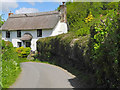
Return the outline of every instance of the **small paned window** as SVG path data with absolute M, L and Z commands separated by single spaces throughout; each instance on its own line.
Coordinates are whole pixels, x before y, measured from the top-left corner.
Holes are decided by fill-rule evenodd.
M 38 29 L 37 32 L 37 37 L 42 37 L 42 29 Z
M 30 42 L 26 42 L 26 47 L 30 47 L 31 45 L 31 43 Z
M 21 47 L 22 45 L 22 43 L 20 42 L 18 42 L 18 47 Z
M 21 30 L 18 30 L 17 33 L 17 37 L 21 37 Z
M 10 31 L 6 31 L 6 38 L 10 38 Z

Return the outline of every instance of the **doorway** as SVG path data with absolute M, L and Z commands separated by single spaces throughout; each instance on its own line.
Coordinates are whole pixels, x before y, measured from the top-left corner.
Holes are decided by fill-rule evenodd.
M 31 42 L 30 41 L 26 41 L 25 43 L 26 47 L 30 47 L 31 46 Z
M 18 45 L 16 46 L 21 47 L 22 45 L 22 43 L 21 42 L 17 42 Z

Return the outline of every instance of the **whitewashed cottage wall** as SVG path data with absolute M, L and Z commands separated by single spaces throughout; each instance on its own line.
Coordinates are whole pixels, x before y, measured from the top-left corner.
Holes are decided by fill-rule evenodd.
M 60 11 L 41 12 L 37 13 L 18 14 L 14 14 L 10 15 L 6 22 L 3 24 L 2 29 L 2 38 L 3 40 L 12 42 L 14 47 L 18 47 L 19 45 L 18 46 L 18 42 L 22 42 L 20 43 L 19 44 L 23 44 L 21 45 L 24 46 L 28 44 L 32 46 L 30 46 L 31 48 L 31 50 L 35 51 L 36 49 L 36 43 L 39 38 L 43 38 L 53 36 L 55 36 L 63 33 L 67 33 L 68 31 L 67 23 L 67 19 L 66 14 L 67 14 L 66 9 L 67 9 L 65 5 L 64 6 L 64 2 L 63 5 L 60 5 Z M 37 37 L 37 30 L 38 29 L 42 29 L 42 37 Z M 6 30 L 10 30 L 10 38 L 6 38 Z M 28 40 L 27 39 L 22 41 L 22 40 L 19 39 L 22 37 L 22 38 L 24 37 L 25 39 L 25 35 L 23 34 L 28 33 L 30 34 L 28 34 L 26 37 L 30 39 Z M 21 37 L 18 37 L 17 36 L 17 30 L 21 30 L 21 36 Z M 36 29 L 36 30 L 32 30 L 34 28 L 35 29 Z M 30 43 L 29 43 L 30 41 L 31 40 L 31 45 Z M 45 29 L 45 28 L 49 28 L 47 29 L 49 30 Z M 32 29 L 30 30 L 26 30 L 28 29 Z M 52 28 L 52 29 L 48 29 L 50 28 Z M 31 37 L 32 34 L 32 40 Z M 26 42 L 26 43 L 22 43 L 25 42 Z M 9 14 L 11 14 L 10 12 Z M 30 38 L 28 37 L 30 36 L 30 37 Z
M 36 49 L 36 43 L 39 38 L 43 38 L 47 37 L 54 36 L 64 33 L 67 33 L 67 24 L 63 22 L 61 22 L 59 21 L 55 27 L 53 28 L 55 29 L 49 30 L 42 30 L 42 37 L 37 37 L 37 30 L 21 30 L 21 36 L 22 36 L 26 33 L 30 33 L 33 37 L 31 41 L 31 50 L 35 51 Z M 10 38 L 6 38 L 6 31 L 2 31 L 2 38 L 3 40 L 12 42 L 14 47 L 18 47 L 17 42 L 22 42 L 22 47 L 23 45 L 23 43 L 20 39 L 20 37 L 17 37 L 17 31 L 10 31 Z

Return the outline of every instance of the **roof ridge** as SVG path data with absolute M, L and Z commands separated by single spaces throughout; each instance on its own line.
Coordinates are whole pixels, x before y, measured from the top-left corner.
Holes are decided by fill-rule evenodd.
M 29 14 L 29 16 L 27 17 L 24 15 L 20 15 L 16 16 L 18 15 L 13 16 L 11 15 L 12 16 L 8 18 L 6 22 L 2 25 L 2 30 L 26 30 L 41 29 L 50 29 L 54 28 L 56 24 L 57 24 L 60 19 L 59 16 L 59 11 L 57 15 L 56 13 L 58 12 L 50 12 L 50 13 L 44 13 L 40 14 L 42 13 L 38 14 Z M 43 15 L 44 16 L 37 16 L 39 15 Z M 46 14 L 47 14 L 46 16 L 45 14 Z M 49 16 L 48 14 L 50 14 Z
M 22 17 L 28 17 L 41 16 L 48 15 L 59 14 L 59 11 L 47 11 L 49 12 L 44 12 L 34 13 L 30 13 L 18 14 L 14 14 L 9 17 L 10 18 L 14 18 L 19 17 L 17 18 Z

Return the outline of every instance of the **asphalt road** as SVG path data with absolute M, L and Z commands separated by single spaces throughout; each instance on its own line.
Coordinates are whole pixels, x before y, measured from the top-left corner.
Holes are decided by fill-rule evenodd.
M 40 63 L 34 62 L 24 62 L 26 63 L 21 63 L 21 65 L 22 71 L 20 75 L 16 81 L 11 87 L 12 88 L 75 88 L 70 81 L 70 80 L 74 80 L 75 76 L 71 74 L 65 70 L 62 69 L 56 66 L 51 65 L 47 64 Z

